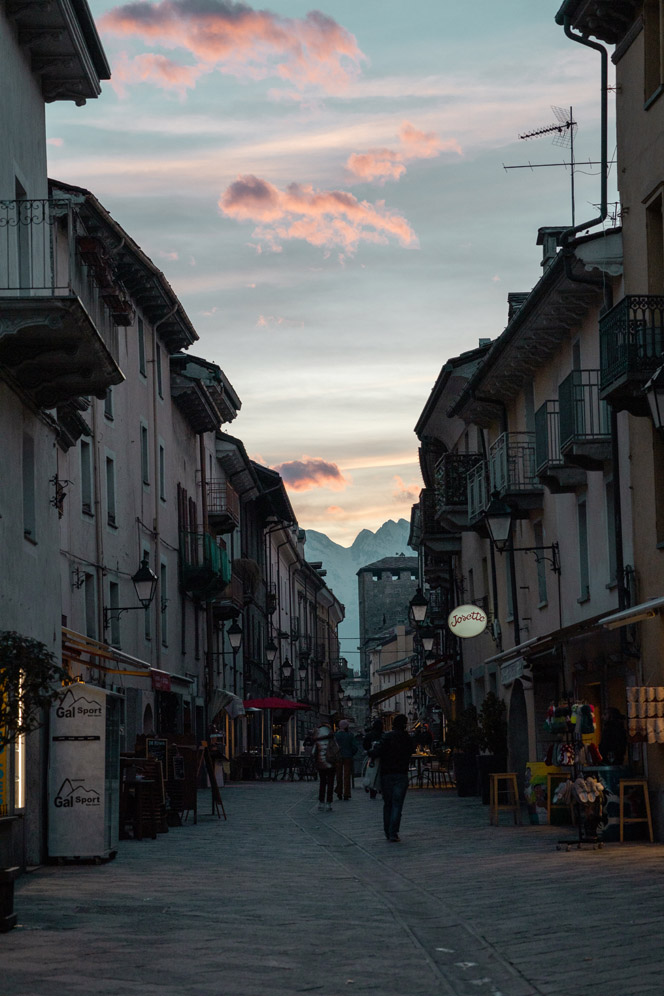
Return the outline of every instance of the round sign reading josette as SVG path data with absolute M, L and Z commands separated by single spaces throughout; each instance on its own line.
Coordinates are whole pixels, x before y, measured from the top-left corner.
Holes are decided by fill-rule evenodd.
M 454 609 L 448 616 L 448 627 L 455 636 L 463 638 L 471 638 L 479 635 L 485 630 L 488 620 L 486 613 L 477 605 L 469 604 L 464 604 Z

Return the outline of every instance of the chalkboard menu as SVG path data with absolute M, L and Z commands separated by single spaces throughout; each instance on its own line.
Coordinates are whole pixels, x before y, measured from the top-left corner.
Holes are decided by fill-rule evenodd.
M 146 737 L 146 757 L 150 757 L 160 761 L 162 766 L 162 771 L 164 779 L 168 777 L 168 741 L 165 739 L 152 738 Z
M 184 780 L 185 776 L 185 758 L 180 754 L 175 754 L 172 756 L 173 776 L 174 780 Z

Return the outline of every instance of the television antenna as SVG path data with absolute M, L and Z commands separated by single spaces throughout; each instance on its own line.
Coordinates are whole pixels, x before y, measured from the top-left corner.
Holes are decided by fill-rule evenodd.
M 571 167 L 571 190 L 572 228 L 575 224 L 575 172 L 574 137 L 578 126 L 573 116 L 573 109 L 570 105 L 569 109 L 551 105 L 551 109 L 556 119 L 556 123 L 544 126 L 519 135 L 519 139 L 526 140 L 547 135 L 553 135 L 552 145 L 570 149 L 570 162 L 560 164 Z M 504 167 L 508 168 L 524 168 L 522 167 Z M 549 165 L 560 165 L 558 164 L 545 164 Z

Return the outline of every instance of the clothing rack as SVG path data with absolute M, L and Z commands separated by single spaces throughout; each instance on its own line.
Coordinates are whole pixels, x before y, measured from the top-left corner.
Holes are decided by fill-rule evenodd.
M 582 717 L 583 706 L 572 706 L 571 701 L 567 706 L 549 712 L 553 724 L 562 722 L 562 714 L 565 714 L 565 726 L 564 737 L 558 746 L 565 759 L 559 762 L 559 767 L 570 768 L 570 778 L 556 789 L 557 794 L 563 785 L 569 785 L 567 792 L 571 809 L 575 818 L 578 831 L 577 839 L 562 839 L 557 842 L 556 849 L 569 851 L 574 845 L 578 849 L 582 849 L 584 845 L 591 845 L 593 849 L 599 849 L 603 847 L 601 835 L 598 831 L 602 813 L 604 789 L 600 782 L 593 778 L 587 784 L 583 776 L 583 771 L 586 761 L 581 759 L 581 755 L 587 750 L 583 742 L 583 720 L 590 722 L 591 730 L 594 725 L 594 715 L 590 706 L 586 711 L 586 717 Z

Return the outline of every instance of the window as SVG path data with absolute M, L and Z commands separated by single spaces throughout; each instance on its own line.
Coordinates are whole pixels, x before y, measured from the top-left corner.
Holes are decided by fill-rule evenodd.
M 87 637 L 93 639 L 97 639 L 97 628 L 95 586 L 95 578 L 93 574 L 86 572 L 84 580 L 84 590 L 85 632 Z
M 36 543 L 36 518 L 35 495 L 35 471 L 34 438 L 28 434 L 24 432 L 22 446 L 23 525 L 24 529 L 24 536 Z
M 372 581 L 379 581 L 381 577 L 381 576 L 380 572 L 373 572 L 372 575 Z
M 482 560 L 482 576 L 483 590 L 486 596 L 486 603 L 489 610 L 488 614 L 491 619 L 494 611 L 492 593 L 490 593 L 488 561 L 485 556 Z
M 664 79 L 664 73 L 662 67 L 662 30 L 663 26 L 662 7 L 662 0 L 645 0 L 643 9 L 644 25 L 644 99 L 647 103 L 659 93 Z
M 392 571 L 392 580 L 398 582 L 400 579 L 400 575 L 398 571 Z
M 104 400 L 104 415 L 107 419 L 112 420 L 114 416 L 113 403 L 113 388 L 109 387 L 106 392 Z
M 146 378 L 146 366 L 145 343 L 144 326 L 143 321 L 139 316 L 138 321 L 138 344 L 139 366 L 139 372 Z
M 87 515 L 93 515 L 93 492 L 92 469 L 92 448 L 88 441 L 81 439 L 80 448 L 81 480 L 81 508 L 83 513 Z
M 159 444 L 159 488 L 160 498 L 162 501 L 166 501 L 166 483 L 165 460 L 165 449 L 163 444 Z
M 162 562 L 160 572 L 160 588 L 161 610 L 161 640 L 162 646 L 167 647 L 168 643 L 168 590 L 167 565 Z
M 664 294 L 664 226 L 662 214 L 662 205 L 661 192 L 647 205 L 646 212 L 647 277 L 648 294 Z
M 547 562 L 544 558 L 545 554 L 545 550 L 536 551 L 537 561 L 537 569 L 538 597 L 540 606 L 546 604 L 548 600 L 546 571 L 547 573 Z M 536 522 L 533 527 L 535 547 L 544 547 L 544 537 L 543 528 L 541 522 Z
M 107 521 L 109 525 L 116 526 L 116 496 L 115 467 L 114 458 L 106 456 L 106 489 L 107 511 Z
M 120 647 L 120 622 L 118 613 L 119 603 L 119 586 L 117 582 L 109 582 L 109 612 L 110 634 L 110 641 L 113 646 Z
M 151 616 L 151 606 L 148 606 L 144 612 L 144 637 L 146 641 L 150 641 L 152 637 Z M 150 563 L 150 551 L 148 548 L 144 548 L 142 554 L 142 559 Z
M 140 429 L 140 441 L 141 463 L 141 468 L 142 480 L 145 485 L 149 485 L 150 481 L 149 470 L 149 448 L 148 429 L 145 424 L 141 424 Z
M 157 382 L 157 386 L 159 397 L 163 399 L 163 390 L 162 367 L 162 352 L 161 347 L 157 342 L 155 359 Z
M 468 572 L 468 581 L 469 599 L 470 603 L 475 603 L 475 588 L 474 571 L 471 567 Z
M 579 601 L 584 601 L 590 598 L 589 579 L 588 531 L 587 528 L 587 507 L 585 499 L 578 501 L 577 508 L 578 539 L 579 559 L 579 572 L 580 594 Z

